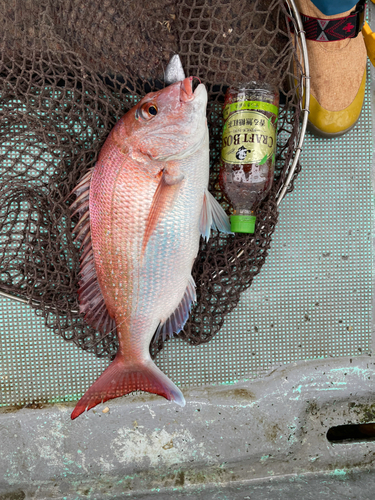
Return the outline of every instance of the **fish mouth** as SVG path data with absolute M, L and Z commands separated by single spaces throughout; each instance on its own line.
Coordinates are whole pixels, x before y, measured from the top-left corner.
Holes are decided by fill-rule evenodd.
M 198 78 L 196 77 L 189 77 L 184 79 L 181 83 L 180 88 L 180 101 L 183 102 L 187 102 L 191 101 L 195 99 L 197 95 L 201 93 L 201 89 L 205 87 L 204 86 L 201 82 L 198 86 L 193 93 L 193 88 L 192 83 L 194 78 Z M 199 78 L 198 79 L 200 82 Z

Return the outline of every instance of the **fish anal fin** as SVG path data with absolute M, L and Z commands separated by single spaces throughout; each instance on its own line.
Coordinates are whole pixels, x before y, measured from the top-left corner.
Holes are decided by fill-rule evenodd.
M 77 234 L 76 240 L 82 242 L 81 252 L 80 277 L 78 294 L 79 296 L 80 312 L 84 315 L 85 321 L 96 330 L 102 333 L 106 333 L 115 329 L 115 321 L 110 316 L 105 304 L 104 298 L 100 289 L 96 272 L 91 239 L 89 206 L 88 202 L 91 178 L 94 169 L 90 169 L 73 191 L 78 196 L 72 205 L 74 213 L 79 213 L 79 219 L 74 230 Z M 99 308 L 103 313 L 98 314 Z
M 194 278 L 190 276 L 187 287 L 183 296 L 178 306 L 174 312 L 167 318 L 167 320 L 161 323 L 156 331 L 154 339 L 157 340 L 161 334 L 163 340 L 165 340 L 167 336 L 172 337 L 174 333 L 178 334 L 183 328 L 189 316 L 192 305 L 196 300 L 196 294 Z
M 200 217 L 199 228 L 200 232 L 204 238 L 208 241 L 212 229 L 220 230 L 220 232 L 232 234 L 229 219 L 227 215 L 221 206 L 218 202 L 207 189 L 204 194 L 201 212 Z
M 168 210 L 172 208 L 175 198 L 179 190 L 180 185 L 184 178 L 183 174 L 175 175 L 170 174 L 166 171 L 162 171 L 160 174 L 160 179 L 152 201 L 146 224 L 142 247 L 142 257 L 147 246 L 148 242 L 158 223 L 162 217 Z
M 71 415 L 72 420 L 76 418 L 86 410 L 89 410 L 98 404 L 130 393 L 136 391 L 142 391 L 157 394 L 175 402 L 181 406 L 185 406 L 185 400 L 181 392 L 173 382 L 155 365 L 151 359 L 147 361 L 138 363 L 125 361 L 123 354 L 117 354 L 114 360 L 88 390 L 78 402 Z

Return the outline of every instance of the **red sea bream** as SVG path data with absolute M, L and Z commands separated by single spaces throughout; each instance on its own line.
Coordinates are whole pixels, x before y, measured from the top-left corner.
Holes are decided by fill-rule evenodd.
M 195 285 L 191 272 L 198 250 L 200 235 L 208 239 L 212 227 L 229 233 L 230 227 L 226 214 L 207 189 L 209 174 L 209 139 L 206 117 L 207 93 L 204 85 L 200 83 L 193 93 L 191 77 L 157 92 L 148 94 L 134 107 L 120 119 L 107 138 L 94 168 L 85 175 L 75 190 L 77 197 L 71 208 L 81 216 L 77 226 L 77 239 L 82 241 L 79 299 L 80 309 L 88 323 L 100 332 L 108 332 L 116 328 L 119 341 L 119 348 L 115 359 L 78 402 L 71 416 L 72 419 L 101 402 L 139 390 L 156 393 L 184 407 L 185 401 L 180 389 L 153 363 L 149 353 L 150 342 L 155 332 L 165 338 L 181 331 L 189 315 L 192 304 L 196 300 Z

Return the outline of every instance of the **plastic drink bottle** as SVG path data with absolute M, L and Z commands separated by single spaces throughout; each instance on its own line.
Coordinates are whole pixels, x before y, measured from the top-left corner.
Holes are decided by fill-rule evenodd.
M 272 185 L 274 173 L 279 103 L 279 92 L 277 88 L 266 83 L 251 82 L 240 86 L 227 88 L 223 112 L 224 123 L 222 141 L 220 179 L 221 188 L 234 210 L 231 220 L 231 228 L 232 232 L 249 233 L 255 233 L 255 210 L 268 193 Z

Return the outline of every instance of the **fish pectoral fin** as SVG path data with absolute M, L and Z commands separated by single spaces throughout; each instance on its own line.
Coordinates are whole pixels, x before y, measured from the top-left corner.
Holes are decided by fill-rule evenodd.
M 162 217 L 168 210 L 172 208 L 174 201 L 184 177 L 182 174 L 172 175 L 165 170 L 161 172 L 160 181 L 154 194 L 146 224 L 142 247 L 142 257 L 148 243 L 148 242 L 158 223 Z
M 170 175 L 167 171 L 163 171 L 164 181 L 167 185 L 172 186 L 181 183 L 185 176 L 182 174 L 175 175 L 171 174 Z
M 161 322 L 154 336 L 153 342 L 156 342 L 161 335 L 164 342 L 167 336 L 172 337 L 174 333 L 178 334 L 183 328 L 189 316 L 193 302 L 196 302 L 196 286 L 192 276 L 190 276 L 186 290 L 176 310 L 168 317 L 166 321 Z
M 169 400 L 174 401 L 181 406 L 185 406 L 185 400 L 182 393 L 172 381 L 155 365 L 151 359 L 142 362 L 132 361 L 126 361 L 121 354 L 117 354 L 114 360 L 88 390 L 78 402 L 71 415 L 72 420 L 76 418 L 85 411 L 89 410 L 98 404 L 130 393 L 136 391 L 144 391 L 160 395 Z
M 204 195 L 200 218 L 199 227 L 201 234 L 205 238 L 207 242 L 210 236 L 211 229 L 218 230 L 224 233 L 232 234 L 229 219 L 227 215 L 221 206 L 218 202 L 207 189 L 204 194 Z

